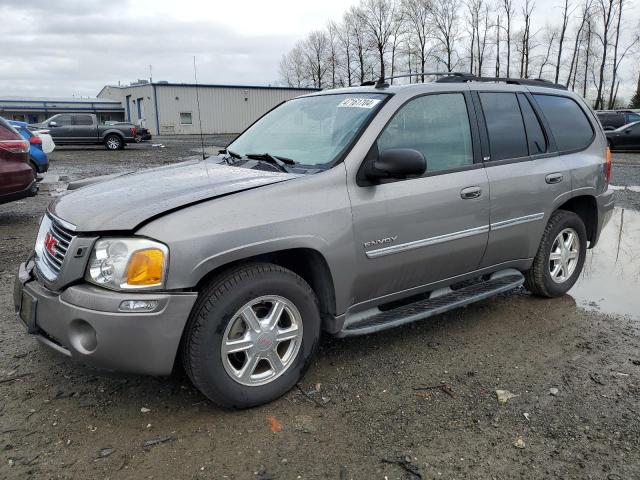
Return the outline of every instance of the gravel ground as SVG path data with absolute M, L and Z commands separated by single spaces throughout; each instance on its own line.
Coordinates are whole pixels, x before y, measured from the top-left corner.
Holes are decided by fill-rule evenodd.
M 53 154 L 52 167 L 38 197 L 0 207 L 0 478 L 94 478 L 293 479 L 544 478 L 627 479 L 640 477 L 640 292 L 640 212 L 639 193 L 626 189 L 599 246 L 589 255 L 583 276 L 569 295 L 551 300 L 536 299 L 521 290 L 408 326 L 370 336 L 347 339 L 324 338 L 318 357 L 299 386 L 277 402 L 247 411 L 223 411 L 212 406 L 190 384 L 180 371 L 165 379 L 103 372 L 78 365 L 37 345 L 14 318 L 11 293 L 14 273 L 33 245 L 38 221 L 50 199 L 61 189 L 60 181 L 167 164 L 198 153 L 196 137 L 153 139 L 167 148 L 136 144 L 122 152 L 108 152 L 99 147 L 58 149 Z M 614 184 L 640 186 L 640 155 L 615 155 Z M 497 403 L 495 390 L 507 390 L 516 395 L 505 404 Z M 229 137 L 206 137 L 206 145 L 226 145 Z

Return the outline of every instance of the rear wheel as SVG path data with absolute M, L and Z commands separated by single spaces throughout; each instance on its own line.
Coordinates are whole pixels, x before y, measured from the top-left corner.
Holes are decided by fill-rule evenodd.
M 586 229 L 581 218 L 573 212 L 559 210 L 553 213 L 546 227 L 537 253 L 531 267 L 525 274 L 525 287 L 536 295 L 546 297 L 556 297 L 564 294 L 574 285 L 578 278 L 582 269 L 586 254 L 587 240 Z
M 280 397 L 295 385 L 309 365 L 318 344 L 320 333 L 320 317 L 314 292 L 302 278 L 287 269 L 269 263 L 255 263 L 230 270 L 214 280 L 202 291 L 189 319 L 181 347 L 183 364 L 188 375 L 196 387 L 214 403 L 229 408 L 245 408 L 265 403 Z
M 124 142 L 122 138 L 118 135 L 114 134 L 111 134 L 106 137 L 104 141 L 105 147 L 109 150 L 118 150 L 124 148 Z

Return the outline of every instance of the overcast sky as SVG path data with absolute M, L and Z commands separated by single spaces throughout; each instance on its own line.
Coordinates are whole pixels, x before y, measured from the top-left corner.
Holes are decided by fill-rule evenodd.
M 311 30 L 323 27 L 328 19 L 340 19 L 343 13 L 356 0 L 253 0 L 134 0 L 0 0 L 0 96 L 95 96 L 105 84 L 127 83 L 140 78 L 149 79 L 149 65 L 153 64 L 153 80 L 193 82 L 192 56 L 197 56 L 199 82 L 206 83 L 251 84 L 265 85 L 278 81 L 278 64 L 282 55 Z M 561 0 L 536 0 L 536 24 L 557 20 L 561 10 L 552 7 Z M 627 7 L 629 25 L 637 26 L 640 15 L 639 0 L 630 0 Z M 623 71 L 623 81 L 633 86 L 636 62 L 631 61 Z

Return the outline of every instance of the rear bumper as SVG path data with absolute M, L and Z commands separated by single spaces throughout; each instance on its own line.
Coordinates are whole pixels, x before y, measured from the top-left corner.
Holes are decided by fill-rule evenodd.
M 613 210 L 615 203 L 615 195 L 614 190 L 608 187 L 606 191 L 596 197 L 598 212 L 598 224 L 594 239 L 589 245 L 589 248 L 593 248 L 597 243 L 603 229 L 612 217 Z
M 183 330 L 197 295 L 193 293 L 134 293 L 113 292 L 86 284 L 72 286 L 60 293 L 49 290 L 32 277 L 33 264 L 22 263 L 14 284 L 14 303 L 19 320 L 27 327 L 27 331 L 43 344 L 78 361 L 104 369 L 154 375 L 167 375 L 171 373 Z M 157 300 L 157 307 L 152 313 L 125 313 L 118 310 L 122 300 Z
M 0 195 L 0 204 L 8 203 L 10 202 L 37 195 L 38 191 L 38 186 L 34 178 L 31 182 L 26 189 L 2 195 Z

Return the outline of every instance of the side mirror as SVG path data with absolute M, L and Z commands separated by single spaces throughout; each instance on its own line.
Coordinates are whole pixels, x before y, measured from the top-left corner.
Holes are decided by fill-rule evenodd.
M 377 158 L 367 164 L 364 171 L 365 177 L 371 180 L 376 180 L 386 178 L 404 178 L 408 176 L 418 176 L 424 174 L 427 167 L 427 163 L 422 153 L 413 149 L 401 148 L 395 149 L 388 149 L 379 154 Z
M 50 122 L 49 122 L 48 126 L 51 127 L 57 127 L 58 125 L 56 121 L 52 121 Z

